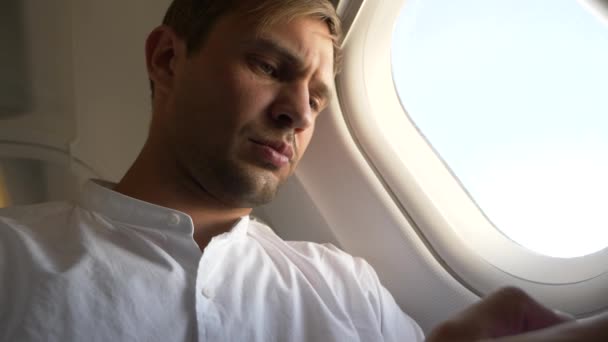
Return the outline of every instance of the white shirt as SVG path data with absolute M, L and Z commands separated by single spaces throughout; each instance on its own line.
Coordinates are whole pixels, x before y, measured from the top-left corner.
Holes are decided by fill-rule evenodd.
M 350 256 L 333 246 L 304 242 L 285 242 L 266 226 L 245 216 L 228 232 L 214 237 L 202 253 L 194 241 L 192 219 L 186 214 L 127 197 L 111 190 L 112 185 L 90 182 L 85 185 L 81 200 L 77 203 L 51 203 L 0 210 L 0 341 L 265 341 L 422 341 L 423 335 L 417 324 L 401 311 L 388 291 L 381 285 L 375 272 L 364 260 Z

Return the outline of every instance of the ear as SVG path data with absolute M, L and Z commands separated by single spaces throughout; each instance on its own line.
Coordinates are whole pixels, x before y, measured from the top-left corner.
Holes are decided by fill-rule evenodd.
M 151 32 L 146 41 L 146 60 L 149 79 L 154 83 L 154 92 L 157 93 L 161 92 L 164 93 L 170 92 L 173 86 L 174 79 L 177 63 L 179 59 L 185 56 L 185 44 L 175 33 L 169 26 L 161 25 Z

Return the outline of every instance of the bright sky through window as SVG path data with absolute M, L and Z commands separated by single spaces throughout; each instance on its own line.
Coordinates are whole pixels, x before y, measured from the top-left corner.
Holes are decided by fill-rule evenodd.
M 494 225 L 514 241 L 536 252 L 557 257 L 576 257 L 596 252 L 608 247 L 608 103 L 606 96 L 608 75 L 608 28 L 573 0 L 470 0 L 454 1 L 432 0 L 411 0 L 406 3 L 396 27 L 392 53 L 395 84 L 403 104 L 411 118 Z

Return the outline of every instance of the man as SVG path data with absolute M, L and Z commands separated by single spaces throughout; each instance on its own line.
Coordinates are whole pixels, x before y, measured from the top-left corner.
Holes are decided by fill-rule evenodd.
M 270 201 L 281 184 L 292 174 L 311 139 L 316 119 L 331 98 L 339 53 L 340 25 L 332 6 L 325 0 L 267 0 L 263 1 L 177 0 L 172 3 L 162 25 L 151 33 L 146 43 L 146 60 L 153 91 L 153 117 L 148 139 L 140 155 L 119 184 L 88 182 L 78 203 L 55 203 L 0 210 L 0 340 L 7 341 L 421 341 L 423 337 L 418 325 L 401 311 L 368 264 L 333 247 L 310 243 L 281 241 L 268 227 L 248 219 L 252 207 Z M 546 328 L 567 320 L 542 307 L 516 289 L 503 289 L 438 328 L 428 339 L 437 341 L 476 340 Z

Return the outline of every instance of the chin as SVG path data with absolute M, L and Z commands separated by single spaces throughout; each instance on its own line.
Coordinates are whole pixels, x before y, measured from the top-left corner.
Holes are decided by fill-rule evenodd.
M 275 198 L 278 191 L 283 182 L 278 179 L 275 174 L 267 174 L 256 177 L 254 180 L 252 180 L 250 191 L 246 192 L 245 197 L 248 203 L 252 206 L 258 206 L 266 204 L 270 202 Z
M 226 200 L 234 206 L 244 208 L 254 207 L 266 204 L 272 201 L 276 196 L 278 190 L 285 181 L 275 172 L 257 167 L 250 167 L 231 168 L 230 171 L 222 172 L 220 176 L 221 192 L 227 196 Z

